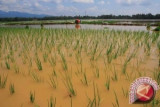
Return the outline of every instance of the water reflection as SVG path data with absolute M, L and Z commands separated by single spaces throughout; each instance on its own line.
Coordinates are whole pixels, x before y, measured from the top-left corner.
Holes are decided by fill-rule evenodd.
M 80 24 L 76 24 L 75 27 L 76 29 L 80 29 L 81 28 Z

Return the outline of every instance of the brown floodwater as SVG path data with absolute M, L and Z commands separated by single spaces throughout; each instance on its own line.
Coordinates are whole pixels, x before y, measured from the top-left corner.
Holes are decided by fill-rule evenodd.
M 112 107 L 116 102 L 114 91 L 118 98 L 119 103 L 120 107 L 144 107 L 144 104 L 129 104 L 129 98 L 124 96 L 122 89 L 123 88 L 128 94 L 131 83 L 137 78 L 142 76 L 146 76 L 154 78 L 153 74 L 158 67 L 159 61 L 158 51 L 155 44 L 151 43 L 150 55 L 146 55 L 146 51 L 144 49 L 145 45 L 140 43 L 136 55 L 129 63 L 126 70 L 127 74 L 126 75 L 122 74 L 122 69 L 125 61 L 128 55 L 132 54 L 132 50 L 135 49 L 134 45 L 132 46 L 137 41 L 131 40 L 130 46 L 124 55 L 119 56 L 115 59 L 113 59 L 111 63 L 107 63 L 107 59 L 103 59 L 105 58 L 104 54 L 100 56 L 97 60 L 91 60 L 92 54 L 92 49 L 95 42 L 91 46 L 89 41 L 93 39 L 93 36 L 98 40 L 95 35 L 91 35 L 95 33 L 88 33 L 87 39 L 88 41 L 84 42 L 83 39 L 80 43 L 86 43 L 89 49 L 85 52 L 84 46 L 81 54 L 82 62 L 80 65 L 77 61 L 77 54 L 81 46 L 78 46 L 77 50 L 71 49 L 76 47 L 76 42 L 81 36 L 77 34 L 70 38 L 65 38 L 55 35 L 54 36 L 57 40 L 48 57 L 47 63 L 43 58 L 44 52 L 48 52 L 49 45 L 48 47 L 44 47 L 44 43 L 40 44 L 43 46 L 36 50 L 35 44 L 38 38 L 35 37 L 38 37 L 45 41 L 47 36 L 44 35 L 48 32 L 44 32 L 38 33 L 42 36 L 37 35 L 31 30 L 28 34 L 28 36 L 26 32 L 22 32 L 16 35 L 15 33 L 7 32 L 3 33 L 3 40 L 9 33 L 13 34 L 6 37 L 10 37 L 8 41 L 3 41 L 2 47 L 4 51 L 5 50 L 0 58 L 0 75 L 8 75 L 7 83 L 5 88 L 0 89 L 0 107 L 47 107 L 51 97 L 56 98 L 56 107 L 75 107 L 87 107 L 90 100 L 89 99 L 93 100 L 94 94 L 94 90 L 93 83 L 98 88 L 98 92 L 101 100 L 100 103 L 100 107 Z M 10 46 L 13 46 L 14 51 L 13 55 L 19 68 L 19 73 L 15 74 L 14 63 L 10 63 L 11 68 L 9 71 L 6 67 L 5 62 L 7 59 L 5 56 L 9 53 L 11 48 L 6 48 L 4 44 L 8 42 L 12 43 Z M 65 76 L 67 75 L 71 76 L 73 86 L 77 95 L 72 97 L 65 85 Z M 62 60 L 60 56 L 58 48 L 63 39 L 63 43 L 61 49 L 60 49 L 63 53 L 67 62 L 68 67 L 68 71 L 64 71 L 62 64 Z M 75 29 L 75 25 L 46 25 L 45 28 L 63 28 L 61 27 Z M 49 85 L 50 81 L 50 76 L 53 76 L 53 69 L 55 70 L 56 76 L 54 75 L 57 85 L 56 90 Z M 35 60 L 35 52 L 37 52 L 43 67 L 42 71 L 38 70 Z M 100 39 L 98 46 L 99 46 L 96 53 L 96 57 L 100 53 L 104 46 L 103 42 L 107 37 L 102 39 L 99 35 Z M 34 104 L 30 103 L 30 91 L 35 92 L 35 100 Z M 15 93 L 12 95 L 10 94 L 9 89 L 11 83 L 14 83 L 15 89 Z M 51 56 L 56 58 L 56 64 L 53 68 L 49 62 L 49 59 L 51 59 Z M 108 90 L 105 88 L 106 77 L 110 78 L 110 89 Z M 84 80 L 83 73 L 86 73 L 87 78 L 88 82 L 88 86 L 82 83 Z M 91 25 L 77 26 L 78 29 L 86 29 L 92 26 Z M 96 25 L 91 27 L 94 29 L 101 29 L 107 26 Z M 40 81 L 38 83 L 33 77 L 33 73 L 37 75 Z M 117 42 L 122 46 L 124 38 L 120 38 Z M 117 73 L 118 81 L 113 80 L 114 76 L 115 71 Z M 27 46 L 30 47 L 30 51 L 25 51 L 29 48 L 24 47 L 24 43 L 28 43 Z M 31 25 L 30 27 L 38 28 L 41 26 L 35 25 Z M 29 66 L 30 62 L 29 58 L 31 58 L 32 65 L 31 69 Z M 99 78 L 95 75 L 98 68 L 99 74 Z M 157 91 L 156 98 L 160 96 L 160 91 Z M 51 34 L 48 40 L 49 43 L 52 38 L 53 39 Z M 34 40 L 28 38 L 32 36 Z M 70 40 L 73 40 L 69 46 Z M 113 32 L 105 35 L 113 34 Z M 116 29 L 120 29 L 124 27 L 118 28 Z M 109 40 L 113 40 L 110 37 Z M 147 107 L 151 107 L 148 104 Z M 142 41 L 139 41 L 143 43 L 143 38 Z M 116 36 L 118 38 L 121 36 Z M 115 28 L 115 26 L 111 26 Z M 24 35 L 20 34 L 24 33 Z M 16 47 L 18 47 L 16 51 Z

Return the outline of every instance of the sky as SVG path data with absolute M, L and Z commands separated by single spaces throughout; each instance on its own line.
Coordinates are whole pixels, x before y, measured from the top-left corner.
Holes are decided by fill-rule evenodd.
M 129 15 L 141 13 L 145 13 L 160 14 L 160 0 L 0 0 L 0 10 L 5 11 L 14 11 L 31 13 L 36 14 L 43 14 L 55 16 L 67 15 L 68 16 L 82 15 L 82 16 L 86 15 L 95 16 L 108 14 L 121 15 Z

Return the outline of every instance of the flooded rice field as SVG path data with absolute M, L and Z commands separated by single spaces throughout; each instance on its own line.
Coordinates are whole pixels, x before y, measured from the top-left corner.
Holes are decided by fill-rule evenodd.
M 105 29 L 116 30 L 120 30 L 135 31 L 147 31 L 146 26 L 125 26 L 121 25 L 123 26 L 119 25 L 101 25 L 85 24 L 81 24 L 77 25 L 73 24 L 53 24 L 49 25 L 44 25 L 44 28 L 56 28 L 61 29 L 59 28 L 66 29 Z M 0 27 L 8 27 L 19 28 L 23 28 L 26 26 L 24 25 L 4 25 Z M 29 25 L 30 28 L 41 28 L 41 26 L 39 25 Z M 154 26 L 153 28 L 155 28 Z
M 154 100 L 148 104 L 129 104 L 129 89 L 132 82 L 137 78 L 144 76 L 150 77 L 160 83 L 160 36 L 156 33 L 143 32 L 146 27 L 136 27 L 132 26 L 128 27 L 107 26 L 95 25 L 79 25 L 81 26 L 79 30 L 75 30 L 75 25 L 45 25 L 44 28 L 60 28 L 58 29 L 32 29 L 41 27 L 37 25 L 32 25 L 30 29 L 20 29 L 26 26 L 14 26 L 19 28 L 0 28 L 0 107 L 51 107 L 69 107 L 141 107 L 147 107 L 160 106 L 159 100 L 160 96 L 160 92 L 158 90 Z M 108 29 L 119 29 L 117 30 L 103 30 L 105 26 L 110 28 Z M 134 29 L 134 31 L 129 31 Z

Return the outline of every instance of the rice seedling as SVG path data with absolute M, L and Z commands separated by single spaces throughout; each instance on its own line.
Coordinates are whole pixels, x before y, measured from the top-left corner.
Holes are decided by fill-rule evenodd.
M 84 71 L 83 73 L 82 63 L 81 63 L 79 68 L 77 65 L 77 72 L 74 73 L 77 75 L 77 76 L 82 74 L 83 76 Z
M 11 62 L 14 63 L 15 61 L 13 54 L 10 58 Z
M 81 54 L 75 54 L 76 60 L 79 65 L 82 61 Z
M 81 81 L 82 83 L 88 86 L 88 80 L 86 74 L 86 72 L 84 72 L 83 75 L 83 79 Z
M 115 52 L 112 57 L 114 58 L 112 59 L 116 59 L 118 57 L 119 51 L 119 47 Z
M 133 72 L 130 73 L 130 74 L 126 72 L 126 75 L 125 73 L 126 80 L 131 81 Z
M 5 88 L 7 81 L 8 76 L 2 75 L 4 76 L 0 75 L 0 88 Z
M 107 58 L 108 63 L 110 64 L 111 63 L 113 58 L 112 55 L 108 55 Z
M 6 61 L 5 64 L 7 69 L 10 70 L 10 65 L 8 61 Z
M 101 102 L 101 99 L 98 88 L 97 89 L 97 85 L 96 87 L 94 83 L 93 82 L 94 95 L 93 99 L 92 99 L 88 97 L 87 97 L 89 101 L 87 107 L 99 107 Z
M 103 60 L 105 68 L 106 70 L 108 68 L 107 63 L 105 59 L 105 57 Z
M 52 55 L 50 59 L 48 59 L 48 60 L 51 66 L 54 66 L 52 67 L 56 66 L 56 57 L 52 57 Z
M 91 60 L 95 60 L 95 55 L 97 51 L 98 45 L 98 41 L 96 41 L 95 46 L 93 50 Z
M 93 72 L 96 78 L 99 78 L 100 74 L 99 73 L 99 69 L 100 68 L 96 67 L 96 71 L 95 69 Z
M 128 90 L 125 90 L 122 86 L 122 92 L 125 98 L 127 98 L 129 93 L 128 94 Z
M 22 59 L 23 64 L 26 64 L 26 60 L 23 56 Z
M 9 88 L 10 94 L 14 94 L 15 92 L 14 84 L 10 84 L 10 87 Z
M 101 57 L 102 53 L 104 50 L 104 48 L 102 48 L 102 49 L 99 53 L 95 59 L 96 62 L 100 57 Z
M 56 107 L 56 98 L 50 97 L 50 100 L 48 102 L 48 107 Z
M 80 63 L 80 74 L 83 73 L 83 69 L 82 60 Z
M 52 75 L 57 77 L 57 74 L 55 68 L 53 68 Z
M 127 88 L 131 81 L 140 76 L 153 76 L 153 79 L 160 83 L 159 70 L 154 70 L 153 74 L 150 69 L 157 68 L 158 59 L 160 59 L 160 49 L 159 35 L 138 31 L 126 31 L 104 30 L 87 30 L 81 29 L 77 30 L 73 29 L 33 29 L 31 28 L 27 30 L 25 29 L 13 28 L 0 28 L 0 72 L 6 72 L 7 69 L 9 69 L 9 80 L 5 79 L 3 75 L 0 76 L 0 87 L 6 87 L 2 84 L 7 84 L 6 81 L 11 80 L 15 78 L 19 79 L 24 74 L 26 77 L 22 82 L 29 82 L 28 87 L 32 87 L 34 82 L 38 82 L 47 81 L 42 84 L 36 84 L 39 88 L 40 97 L 42 92 L 47 95 L 55 93 L 51 91 L 54 90 L 46 89 L 47 93 L 42 90 L 48 86 L 53 88 L 56 93 L 54 98 L 48 99 L 48 107 L 65 106 L 64 103 L 60 104 L 58 103 L 63 102 L 63 95 L 59 94 L 63 88 L 65 88 L 70 97 L 67 101 L 68 101 L 69 106 L 80 106 L 76 103 L 80 96 L 88 95 L 87 98 L 88 103 L 82 98 L 83 105 L 87 105 L 87 103 L 89 107 L 96 107 L 101 106 L 102 99 L 100 95 L 101 93 L 103 94 L 107 93 L 107 96 L 102 96 L 109 101 L 103 102 L 102 106 L 108 102 L 113 102 L 111 106 L 120 106 L 120 101 L 125 103 L 121 106 L 126 106 L 128 95 Z M 119 87 L 121 94 L 118 94 L 116 89 L 113 96 L 115 100 L 112 101 L 112 98 L 110 98 L 111 88 L 114 88 L 115 82 L 116 81 L 124 86 L 123 87 L 116 86 L 117 90 Z M 93 84 L 93 93 L 89 93 L 92 86 L 92 84 L 90 88 L 90 81 L 95 81 L 97 85 Z M 14 84 L 19 84 L 19 81 L 14 81 L 18 82 L 8 86 L 10 91 L 15 89 Z M 35 102 L 35 94 L 32 92 L 30 99 L 30 102 Z M 24 69 L 21 75 L 14 75 L 12 71 L 17 74 L 20 73 L 20 69 Z M 160 106 L 156 103 L 159 101 L 153 101 L 153 106 Z M 38 70 L 47 70 L 44 72 L 35 72 Z M 28 78 L 25 71 L 28 71 L 30 78 Z M 26 88 L 19 85 L 20 88 L 24 89 Z M 58 98 L 60 102 L 56 102 L 56 98 Z M 119 99 L 121 95 L 125 98 Z M 103 87 L 107 91 L 103 91 Z M 150 54 L 150 57 L 145 55 Z M 152 64 L 149 69 L 149 64 Z M 33 82 L 28 80 L 33 79 Z M 64 82 L 64 86 L 65 87 L 61 86 Z M 79 89 L 77 94 L 76 89 Z M 125 81 L 126 84 L 121 83 Z M 75 99 L 72 98 L 76 95 Z M 45 86 L 42 89 L 41 86 Z M 34 104 L 33 106 L 39 106 Z M 25 103 L 22 105 L 26 106 Z M 101 82 L 104 80 L 103 84 Z M 37 100 L 37 102 L 41 100 Z M 42 79 L 41 74 L 43 77 Z
M 108 56 L 111 54 L 113 47 L 112 43 L 107 50 L 106 53 L 107 57 Z
M 111 77 L 113 81 L 117 81 L 118 80 L 118 76 L 116 72 L 114 72 L 112 77 Z
M 113 107 L 119 107 L 119 102 L 116 92 L 114 90 L 114 92 L 116 103 L 114 103 L 116 104 L 112 103 Z
M 118 75 L 115 69 L 115 66 L 114 69 L 113 76 L 110 78 L 114 81 L 118 81 Z
M 58 84 L 57 78 L 52 76 L 52 75 L 48 78 L 50 78 L 50 82 L 49 83 L 52 88 L 56 89 Z
M 33 72 L 32 71 L 31 75 L 34 81 L 39 82 L 37 83 L 42 82 L 42 79 L 37 73 Z
M 142 76 L 142 72 L 138 70 L 137 70 L 139 78 L 140 77 Z
M 90 64 L 91 64 L 91 68 L 95 68 L 95 66 L 94 62 L 91 61 Z
M 153 107 L 159 107 L 160 105 L 160 100 L 157 98 L 155 98 L 152 100 L 150 105 Z
M 33 67 L 32 66 L 32 59 L 30 57 L 29 62 L 29 68 Z
M 19 68 L 16 64 L 14 67 L 14 72 L 17 74 L 19 74 Z
M 125 74 L 126 74 L 127 64 L 128 66 L 128 64 L 135 55 L 136 52 L 134 52 L 128 57 L 126 58 L 128 59 L 126 59 L 122 68 L 122 73 Z
M 36 60 L 36 64 L 39 71 L 43 70 L 42 69 L 42 65 L 40 60 L 37 56 Z
M 60 54 L 62 61 L 62 66 L 64 71 L 67 71 L 68 69 L 67 61 L 66 61 L 65 57 L 61 52 Z
M 106 81 L 105 82 L 105 86 L 108 91 L 110 88 L 110 77 L 107 77 Z
M 128 62 L 124 63 L 122 70 L 122 73 L 125 74 L 126 74 L 126 70 L 127 66 L 128 63 L 126 63 Z
M 49 55 L 45 52 L 43 55 L 43 61 L 46 62 L 47 62 L 48 56 Z
M 155 69 L 154 73 L 153 71 L 153 76 L 157 83 L 160 84 L 160 70 L 159 69 Z
M 33 103 L 35 102 L 35 92 L 30 91 L 30 102 Z
M 76 92 L 73 86 L 73 84 L 70 76 L 66 74 L 65 77 L 66 75 L 64 83 L 69 93 L 69 96 L 76 96 Z
M 77 39 L 76 44 L 73 49 L 74 50 L 76 50 L 79 44 L 79 39 L 78 41 Z
M 154 43 L 158 40 L 159 34 L 157 33 L 153 34 L 152 33 L 152 37 L 151 40 L 152 38 L 152 43 Z
M 151 47 L 149 41 L 147 42 L 146 40 L 146 51 L 147 49 L 146 53 L 148 57 L 150 54 Z

